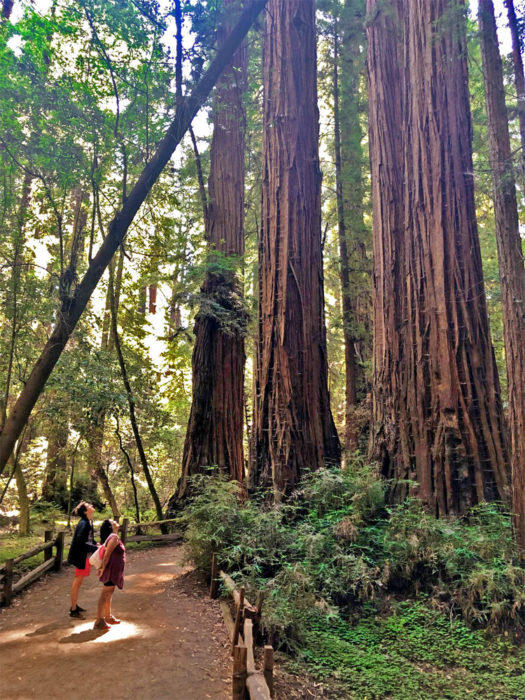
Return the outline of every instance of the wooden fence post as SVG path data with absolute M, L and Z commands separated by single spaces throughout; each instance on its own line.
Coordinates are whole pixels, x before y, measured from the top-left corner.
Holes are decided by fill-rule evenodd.
M 124 517 L 121 529 L 121 535 L 120 539 L 124 545 L 126 544 L 127 534 L 128 531 L 129 519 Z
M 45 530 L 44 535 L 44 542 L 50 542 L 52 539 L 53 531 L 51 530 Z M 47 548 L 49 549 L 44 550 L 44 561 L 47 561 L 52 558 L 52 547 Z
M 216 599 L 218 595 L 218 574 L 217 557 L 214 552 L 212 556 L 211 571 L 210 594 L 211 599 Z
M 247 672 L 247 648 L 243 645 L 236 645 L 234 649 L 232 689 L 232 700 L 244 700 L 245 696 Z
M 237 644 L 241 626 L 243 613 L 244 603 L 245 588 L 241 587 L 239 591 L 239 602 L 237 607 L 232 644 L 231 653 L 234 654 L 234 651 Z
M 274 667 L 274 651 L 272 645 L 264 645 L 264 664 L 263 668 L 264 672 L 264 677 L 272 698 L 274 697 L 273 671 Z
M 55 541 L 56 551 L 54 569 L 55 573 L 61 571 L 62 567 L 64 547 L 64 532 L 62 531 L 57 533 L 57 536 Z
M 9 606 L 12 600 L 12 593 L 13 571 L 13 559 L 7 559 L 5 562 L 5 568 L 3 590 L 4 605 Z

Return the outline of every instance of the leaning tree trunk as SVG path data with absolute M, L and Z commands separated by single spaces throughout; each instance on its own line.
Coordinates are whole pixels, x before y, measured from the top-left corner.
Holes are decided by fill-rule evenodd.
M 321 238 L 320 203 L 321 175 L 318 154 L 318 121 L 316 75 L 315 7 L 313 0 L 269 0 L 264 52 L 264 117 L 262 204 L 262 222 L 259 249 L 259 336 L 257 358 L 257 401 L 255 421 L 256 456 L 256 484 L 273 487 L 276 500 L 291 492 L 307 471 L 340 462 L 340 445 L 331 412 L 328 389 Z
M 506 362 L 508 386 L 509 421 L 510 425 L 513 509 L 516 535 L 521 550 L 525 555 L 525 271 L 519 225 L 516 195 L 501 58 L 499 48 L 493 2 L 489 0 L 480 0 L 478 16 L 480 29 L 489 139 L 490 161 L 493 179 L 495 224 L 502 299 Z
M 405 101 L 397 134 L 386 135 L 387 142 L 401 137 L 405 157 L 403 163 L 403 224 L 404 250 L 392 300 L 404 310 L 393 338 L 400 361 L 392 378 L 386 376 L 374 392 L 398 392 L 391 412 L 374 415 L 375 452 L 382 454 L 384 471 L 391 477 L 417 481 L 419 497 L 439 515 L 465 512 L 469 507 L 484 500 L 508 499 L 508 463 L 498 376 L 490 340 L 475 214 L 471 148 L 471 129 L 463 9 L 455 0 L 410 0 L 402 14 L 404 26 L 398 24 L 399 35 L 404 36 L 405 57 L 400 74 L 403 80 L 389 88 L 403 91 Z M 383 220 L 390 216 L 391 200 L 375 184 L 375 237 L 382 238 Z M 393 435 L 399 430 L 394 446 L 376 437 Z M 382 261 L 389 267 L 397 262 L 393 257 Z M 381 9 L 370 3 L 377 11 L 376 20 L 383 15 Z M 375 121 L 388 119 L 384 114 L 374 116 Z M 399 51 L 381 60 L 393 60 Z
M 512 41 L 512 57 L 513 61 L 519 123 L 521 144 L 521 154 L 522 182 L 525 182 L 525 80 L 521 46 L 522 44 L 513 0 L 504 0 L 507 12 Z
M 244 365 L 245 358 L 244 341 L 246 320 L 241 283 L 236 270 L 244 253 L 244 190 L 245 110 L 243 102 L 246 87 L 247 59 L 246 47 L 242 45 L 224 71 L 216 86 L 214 106 L 214 128 L 210 154 L 209 201 L 207 205 L 200 176 L 210 266 L 201 291 L 203 300 L 195 324 L 195 342 L 192 361 L 193 390 L 191 411 L 185 441 L 181 476 L 175 499 L 182 499 L 187 493 L 189 479 L 207 467 L 216 468 L 230 478 L 242 482 L 244 473 L 243 449 Z M 238 0 L 225 0 L 225 12 L 239 7 Z M 219 37 L 219 47 L 224 43 L 226 27 Z
M 6 422 L 0 437 L 0 475 L 4 470 L 9 456 L 30 414 L 71 335 L 95 288 L 117 249 L 121 245 L 136 214 L 187 130 L 192 120 L 206 99 L 223 69 L 228 63 L 258 15 L 268 0 L 253 0 L 243 12 L 222 49 L 217 55 L 189 97 L 184 98 L 177 110 L 174 119 L 153 156 L 145 167 L 125 203 L 110 224 L 109 231 L 99 251 L 92 260 L 84 277 L 68 299 L 64 299 L 56 326 L 34 367 Z

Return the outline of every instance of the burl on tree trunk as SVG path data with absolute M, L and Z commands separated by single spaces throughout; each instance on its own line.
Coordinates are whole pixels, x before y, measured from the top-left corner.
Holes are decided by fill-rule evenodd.
M 418 494 L 437 514 L 460 513 L 483 500 L 508 499 L 508 458 L 498 377 L 489 332 L 475 213 L 465 29 L 462 3 L 455 0 L 411 0 L 407 3 L 392 2 L 394 12 L 384 13 L 381 4 L 370 0 L 369 55 L 370 94 L 380 93 L 371 99 L 370 134 L 374 205 L 375 286 L 375 352 L 372 454 L 380 458 L 385 476 L 416 481 Z
M 259 330 L 256 385 L 257 399 L 255 417 L 256 463 L 251 482 L 264 486 L 272 486 L 277 500 L 295 488 L 305 471 L 340 462 L 340 444 L 331 414 L 328 390 L 321 241 L 320 185 L 321 177 L 318 155 L 318 120 L 316 74 L 315 10 L 313 0 L 270 0 L 268 6 L 264 54 L 264 83 L 262 215 L 259 257 Z

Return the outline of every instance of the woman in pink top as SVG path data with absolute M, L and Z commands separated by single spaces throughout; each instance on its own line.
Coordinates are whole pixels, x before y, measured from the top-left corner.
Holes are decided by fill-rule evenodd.
M 124 582 L 124 568 L 126 559 L 125 548 L 118 536 L 118 523 L 113 520 L 105 520 L 100 527 L 100 538 L 105 547 L 104 555 L 99 574 L 100 581 L 104 584 L 98 603 L 97 618 L 93 628 L 107 630 L 113 624 L 121 622 L 111 614 L 111 608 L 112 596 L 116 587 L 122 589 Z

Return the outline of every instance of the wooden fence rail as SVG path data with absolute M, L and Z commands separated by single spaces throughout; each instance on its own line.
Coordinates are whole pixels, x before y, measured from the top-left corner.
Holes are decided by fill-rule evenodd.
M 246 599 L 244 586 L 237 589 L 232 578 L 223 571 L 218 571 L 216 554 L 212 558 L 210 596 L 215 599 L 218 594 L 218 584 L 221 579 L 225 588 L 234 599 L 236 614 L 234 620 L 228 604 L 224 599 L 219 602 L 232 647 L 233 664 L 232 685 L 232 700 L 242 700 L 247 696 L 252 700 L 270 700 L 274 694 L 273 672 L 274 666 L 273 647 L 269 645 L 264 646 L 263 670 L 257 670 L 255 662 L 253 634 L 253 623 L 259 623 L 261 615 L 262 596 L 258 596 L 258 605 L 253 605 Z
M 165 542 L 182 540 L 183 536 L 180 532 L 167 533 L 167 534 L 162 533 L 142 534 L 143 530 L 153 527 L 165 528 L 166 525 L 175 523 L 177 519 L 171 519 L 156 521 L 135 523 L 131 522 L 125 517 L 122 523 L 119 527 L 121 541 L 125 544 L 131 542 L 154 541 L 165 541 Z M 133 530 L 141 534 L 129 535 L 129 532 Z
M 11 604 L 13 596 L 35 581 L 42 577 L 44 573 L 50 570 L 57 572 L 61 570 L 63 561 L 64 545 L 64 532 L 59 532 L 54 540 L 52 537 L 52 531 L 45 531 L 45 542 L 36 546 L 17 557 L 6 560 L 4 565 L 0 566 L 0 576 L 3 580 L 2 603 L 7 606 Z M 17 581 L 14 581 L 15 572 L 14 567 L 18 564 L 40 553 L 44 551 L 44 562 L 39 565 L 35 568 L 21 576 Z M 54 546 L 56 550 L 55 555 L 51 554 Z

